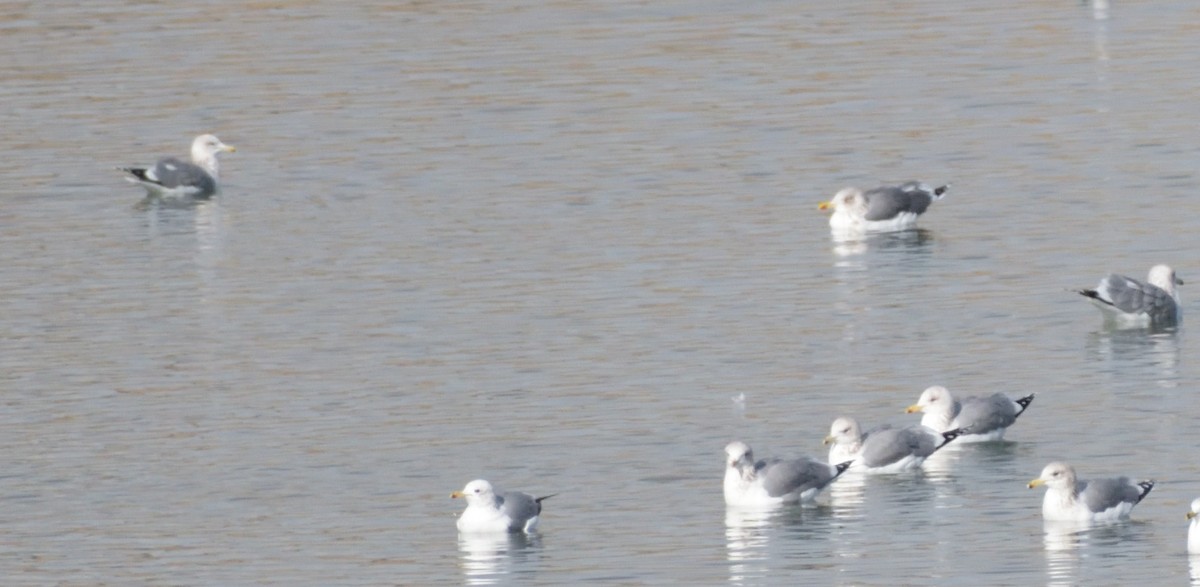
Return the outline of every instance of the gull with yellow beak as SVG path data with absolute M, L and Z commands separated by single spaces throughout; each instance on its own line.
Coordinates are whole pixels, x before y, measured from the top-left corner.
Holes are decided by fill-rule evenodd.
M 934 188 L 922 182 L 911 181 L 895 186 L 884 186 L 865 191 L 854 187 L 841 189 L 831 200 L 818 203 L 818 210 L 833 210 L 829 223 L 832 229 L 837 232 L 887 232 L 904 230 L 914 227 L 918 217 L 926 211 L 933 201 L 940 200 L 949 189 L 949 184 Z
M 971 432 L 961 435 L 956 444 L 995 441 L 1002 440 L 1006 431 L 1034 400 L 1034 393 L 1015 400 L 1000 392 L 987 396 L 973 396 L 957 399 L 944 386 L 931 386 L 921 394 L 917 403 L 906 408 L 907 413 L 923 412 L 921 424 L 940 432 L 967 427 Z
M 542 508 L 541 502 L 557 494 L 535 498 L 528 494 L 516 491 L 498 491 L 488 481 L 480 479 L 469 482 L 462 490 L 451 493 L 450 498 L 465 498 L 467 507 L 457 521 L 458 531 L 465 533 L 484 533 L 517 532 L 531 533 L 536 530 Z
M 1060 462 L 1053 462 L 1045 466 L 1039 477 L 1029 482 L 1027 486 L 1031 489 L 1045 485 L 1047 489 L 1043 503 L 1043 519 L 1050 521 L 1066 521 L 1109 522 L 1128 518 L 1132 508 L 1148 495 L 1155 483 L 1152 479 L 1135 483 L 1126 477 L 1110 478 L 1091 481 L 1078 481 L 1073 466 Z
M 140 167 L 118 168 L 130 174 L 125 178 L 132 183 L 140 185 L 146 189 L 148 198 L 187 200 L 202 200 L 210 198 L 218 191 L 219 168 L 217 154 L 221 152 L 236 152 L 234 147 L 223 143 L 213 134 L 205 134 L 195 137 L 191 147 L 191 163 L 172 157 L 162 158 L 152 167 L 144 168 Z

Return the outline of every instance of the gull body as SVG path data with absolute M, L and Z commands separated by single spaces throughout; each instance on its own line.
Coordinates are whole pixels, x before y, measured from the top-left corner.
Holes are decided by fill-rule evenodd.
M 1183 285 L 1183 280 L 1177 277 L 1174 270 L 1169 265 L 1159 264 L 1150 269 L 1146 282 L 1116 274 L 1111 274 L 1103 278 L 1094 289 L 1076 290 L 1080 294 L 1087 298 L 1102 311 L 1106 319 L 1122 326 L 1140 327 L 1145 326 L 1168 326 L 1176 324 L 1181 318 L 1180 298 L 1176 286 Z
M 832 423 L 829 435 L 825 439 L 825 444 L 831 445 L 829 455 L 830 462 L 853 460 L 852 468 L 871 473 L 894 473 L 919 468 L 929 456 L 965 432 L 959 429 L 942 432 L 920 425 L 902 428 L 882 427 L 863 433 L 857 421 L 847 417 L 839 417 Z
M 932 386 L 923 391 L 917 402 L 906 409 L 907 413 L 923 412 L 921 424 L 939 432 L 945 432 L 955 429 L 965 428 L 969 430 L 957 439 L 956 444 L 995 441 L 1002 440 L 1006 431 L 1032 402 L 1034 398 L 1033 394 L 1014 400 L 1001 393 L 984 396 L 973 396 L 957 399 L 943 386 Z
M 829 222 L 835 232 L 886 232 L 905 230 L 914 227 L 918 217 L 926 211 L 933 201 L 940 200 L 949 189 L 948 185 L 933 188 L 921 182 L 911 181 L 895 186 L 884 186 L 865 191 L 854 187 L 842 188 L 831 200 L 818 204 L 819 210 L 833 210 Z
M 1190 554 L 1200 554 L 1200 497 L 1191 502 L 1189 511 L 1187 512 L 1186 517 L 1190 521 L 1188 531 L 1187 549 Z
M 171 157 L 160 159 L 153 167 L 145 168 L 133 167 L 120 169 L 130 174 L 125 178 L 132 183 L 140 185 L 146 189 L 147 197 L 169 199 L 192 199 L 199 200 L 209 198 L 218 191 L 219 166 L 217 158 L 217 153 L 237 151 L 234 147 L 222 143 L 215 135 L 203 134 L 194 139 L 191 148 L 191 162 Z
M 487 480 L 472 480 L 460 491 L 452 492 L 451 498 L 465 498 L 467 507 L 457 521 L 458 531 L 466 533 L 535 532 L 542 507 L 541 502 L 554 494 L 536 498 L 522 492 L 497 490 Z
M 1134 483 L 1126 477 L 1110 478 L 1088 481 L 1078 481 L 1074 468 L 1063 462 L 1052 462 L 1043 469 L 1040 476 L 1027 484 L 1030 489 L 1044 485 L 1047 489 L 1043 502 L 1043 518 L 1048 521 L 1067 521 L 1110 522 L 1128 518 L 1132 508 L 1148 495 L 1154 485 L 1153 479 Z
M 851 465 L 848 461 L 833 466 L 807 457 L 792 459 L 773 458 L 755 461 L 751 448 L 743 442 L 733 441 L 725 447 L 727 465 L 724 480 L 724 495 L 727 506 L 758 507 L 810 502 L 827 486 L 836 479 Z

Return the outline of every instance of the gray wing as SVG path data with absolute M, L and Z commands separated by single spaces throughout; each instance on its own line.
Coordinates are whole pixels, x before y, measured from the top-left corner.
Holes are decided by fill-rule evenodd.
M 499 507 L 511 520 L 509 530 L 514 531 L 523 530 L 525 522 L 541 513 L 541 503 L 529 494 L 515 491 L 508 491 L 496 495 L 501 502 Z
M 962 400 L 961 410 L 957 418 L 956 425 L 960 427 L 970 427 L 969 434 L 985 434 L 997 429 L 1007 428 L 1015 422 L 1017 409 L 1013 401 L 1002 393 L 996 393 L 989 396 L 981 397 L 969 397 Z
M 1112 306 L 1120 311 L 1131 314 L 1147 313 L 1152 317 L 1160 319 L 1169 315 L 1173 316 L 1175 311 L 1175 301 L 1167 292 L 1156 286 L 1131 278 L 1115 274 L 1111 274 L 1102 280 L 1095 290 L 1082 290 L 1081 294 Z
M 174 188 L 182 186 L 191 186 L 197 190 L 197 196 L 204 195 L 210 195 L 215 192 L 215 182 L 209 173 L 197 165 L 174 158 L 165 158 L 158 161 L 152 171 L 153 175 L 147 174 L 148 178 L 153 180 L 167 188 Z
M 1132 504 L 1139 502 L 1143 494 L 1142 490 L 1137 486 L 1133 485 L 1127 477 L 1121 477 L 1091 481 L 1085 481 L 1078 484 L 1081 498 L 1091 512 L 1099 513 L 1125 502 Z
M 919 215 L 926 211 L 933 199 L 932 194 L 917 188 L 909 183 L 899 187 L 880 187 L 865 192 L 864 196 L 868 203 L 868 209 L 864 218 L 869 221 L 887 220 L 894 217 L 903 212 L 911 212 Z
M 829 465 L 807 458 L 788 460 L 775 458 L 759 462 L 758 466 L 760 470 L 759 474 L 763 482 L 763 486 L 770 497 L 781 497 L 797 491 L 801 492 L 814 488 L 822 488 L 833 479 L 833 474 Z
M 869 467 L 880 467 L 894 463 L 908 456 L 917 456 L 926 457 L 934 453 L 938 446 L 938 442 L 933 435 L 915 426 L 902 429 L 888 429 L 877 431 L 863 445 L 861 456 L 862 462 Z

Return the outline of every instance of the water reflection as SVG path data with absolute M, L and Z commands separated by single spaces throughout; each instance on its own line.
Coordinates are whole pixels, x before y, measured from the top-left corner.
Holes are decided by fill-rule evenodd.
M 1068 586 L 1078 584 L 1079 566 L 1080 559 L 1079 549 L 1083 542 L 1085 533 L 1089 527 L 1089 522 L 1061 521 L 1044 521 L 1044 545 L 1046 560 L 1047 586 Z
M 838 231 L 831 232 L 834 254 L 839 258 L 834 267 L 856 269 L 865 268 L 863 256 L 870 251 L 882 252 L 887 251 L 928 252 L 933 242 L 933 232 L 923 229 L 913 229 L 904 231 L 885 233 L 870 233 Z
M 730 583 L 734 585 L 757 584 L 766 576 L 768 569 L 769 551 L 769 528 L 772 520 L 779 512 L 774 509 L 749 509 L 730 507 L 726 509 L 726 540 L 729 569 Z
M 1190 584 L 1194 587 L 1200 587 L 1200 554 L 1189 554 L 1189 574 Z
M 541 538 L 539 534 L 528 535 L 521 533 L 508 533 L 504 534 L 459 534 L 460 566 L 464 576 L 464 582 L 469 585 L 491 585 L 501 583 L 514 583 L 519 576 L 531 571 L 529 566 L 541 548 Z
M 733 585 L 761 585 L 783 559 L 810 568 L 829 568 L 831 564 L 827 551 L 831 530 L 831 507 L 811 504 L 755 508 L 726 507 L 726 554 L 729 567 L 729 582 Z
M 1107 324 L 1104 329 L 1088 334 L 1086 345 L 1089 357 L 1102 363 L 1107 371 L 1113 373 L 1126 373 L 1132 368 L 1145 372 L 1156 380 L 1156 384 L 1165 388 L 1177 387 L 1179 360 L 1178 331 L 1174 329 L 1156 330 L 1143 328 L 1135 329 L 1122 329 Z

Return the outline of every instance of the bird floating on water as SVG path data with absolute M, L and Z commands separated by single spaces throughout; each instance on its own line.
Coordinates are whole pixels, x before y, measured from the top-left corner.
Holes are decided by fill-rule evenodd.
M 960 435 L 955 444 L 1002 440 L 1006 431 L 1033 401 L 1035 394 L 1030 394 L 1015 400 L 1002 393 L 996 393 L 986 396 L 973 396 L 957 399 L 944 386 L 932 386 L 923 391 L 917 403 L 906 408 L 907 413 L 923 412 L 921 424 L 939 432 L 945 432 L 955 429 L 965 428 L 970 431 Z
M 153 167 L 131 167 L 118 169 L 128 173 L 127 180 L 146 189 L 147 198 L 204 200 L 213 196 L 218 190 L 219 166 L 216 154 L 223 152 L 236 152 L 235 148 L 222 142 L 213 134 L 201 134 L 194 139 L 191 148 L 191 162 L 187 162 L 174 157 L 161 158 Z
M 1158 264 L 1151 268 L 1146 282 L 1116 274 L 1111 274 L 1103 278 L 1094 289 L 1074 290 L 1079 294 L 1090 299 L 1103 313 L 1108 321 L 1113 321 L 1122 326 L 1172 326 L 1181 319 L 1181 307 L 1176 285 L 1183 285 L 1183 280 L 1177 277 L 1174 270 L 1166 264 Z
M 518 532 L 531 533 L 536 530 L 542 508 L 541 502 L 557 494 L 535 498 L 528 494 L 516 491 L 498 491 L 488 481 L 480 479 L 469 482 L 462 490 L 451 493 L 450 498 L 465 498 L 467 507 L 457 521 L 458 530 L 465 533 L 484 532 Z
M 839 191 L 831 200 L 819 203 L 818 210 L 833 210 L 829 221 L 831 228 L 838 232 L 889 232 L 909 229 L 915 226 L 917 218 L 926 211 L 933 201 L 940 200 L 950 188 L 949 184 L 934 188 L 922 182 L 911 181 L 895 186 L 884 186 L 865 191 L 854 187 L 848 187 Z
M 1029 482 L 1027 486 L 1031 489 L 1044 485 L 1048 488 L 1043 501 L 1043 518 L 1050 521 L 1107 522 L 1128 518 L 1132 508 L 1145 498 L 1155 485 L 1153 479 L 1135 483 L 1126 477 L 1110 478 L 1088 481 L 1078 481 L 1073 466 L 1060 462 L 1053 462 L 1045 466 L 1039 477 Z
M 827 486 L 841 475 L 852 463 L 846 462 L 832 465 L 806 457 L 791 459 L 772 458 L 755 461 L 751 448 L 743 442 L 735 441 L 726 445 L 727 466 L 724 481 L 724 496 L 727 505 L 748 507 L 810 502 Z
M 830 445 L 829 462 L 839 462 L 853 460 L 852 468 L 871 473 L 894 473 L 919 468 L 930 455 L 968 431 L 962 428 L 940 433 L 926 426 L 917 425 L 900 428 L 885 426 L 863 433 L 857 421 L 848 417 L 839 417 L 832 423 L 829 435 L 824 440 L 824 444 Z

